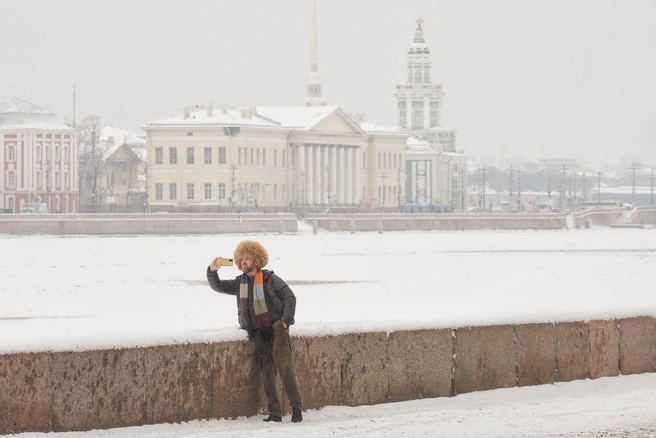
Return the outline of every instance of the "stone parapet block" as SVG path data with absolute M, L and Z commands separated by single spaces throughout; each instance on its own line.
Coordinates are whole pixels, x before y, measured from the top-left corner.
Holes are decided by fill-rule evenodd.
M 501 325 L 499 326 L 491 326 L 460 328 L 456 329 L 456 348 L 454 386 L 454 395 L 490 389 L 505 388 L 516 386 L 516 359 L 513 325 Z
M 517 350 L 517 369 L 518 373 L 517 380 L 519 386 L 550 384 L 554 383 L 556 378 L 556 340 L 555 327 L 553 323 L 544 323 L 542 324 L 523 324 L 515 326 L 515 331 Z
M 640 317 L 618 319 L 619 331 L 620 370 L 622 375 L 650 372 L 656 371 L 656 319 L 650 316 L 638 316 Z
M 52 387 L 51 360 L 51 353 L 20 354 L 0 355 L 0 434 L 15 434 L 25 431 L 46 432 L 50 431 L 50 413 L 52 409 L 51 391 Z
M 609 320 L 594 320 L 588 322 L 590 350 L 590 378 L 595 379 L 601 377 L 617 376 L 619 373 L 619 337 L 618 322 L 614 319 Z
M 145 403 L 144 399 L 145 377 L 143 362 L 146 349 L 122 349 L 118 350 L 107 350 L 52 353 L 52 431 L 87 430 L 97 428 L 102 429 L 143 424 L 145 419 Z
M 343 360 L 341 365 L 342 405 L 352 406 L 377 404 L 386 402 L 387 384 L 387 375 L 386 371 L 387 359 L 387 334 L 382 332 L 344 334 L 340 339 Z
M 452 395 L 453 375 L 453 331 L 449 329 L 436 330 L 399 331 L 390 333 L 388 341 L 387 358 L 388 388 L 386 401 L 391 402 L 448 396 Z
M 556 324 L 556 356 L 557 370 L 556 381 L 562 382 L 589 378 L 589 351 L 588 328 L 586 322 L 568 322 L 562 323 L 560 322 Z

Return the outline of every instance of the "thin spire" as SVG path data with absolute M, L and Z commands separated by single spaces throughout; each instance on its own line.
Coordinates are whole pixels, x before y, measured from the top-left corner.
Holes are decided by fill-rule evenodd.
M 321 97 L 321 81 L 318 69 L 318 54 L 317 21 L 318 9 L 317 0 L 314 0 L 313 7 L 313 17 L 311 43 L 310 70 L 306 84 L 306 106 L 322 106 L 326 104 Z
M 419 17 L 416 21 L 417 25 L 417 30 L 416 28 L 414 42 L 417 43 L 424 43 L 425 41 L 423 35 L 423 31 L 421 26 L 423 23 L 423 19 Z

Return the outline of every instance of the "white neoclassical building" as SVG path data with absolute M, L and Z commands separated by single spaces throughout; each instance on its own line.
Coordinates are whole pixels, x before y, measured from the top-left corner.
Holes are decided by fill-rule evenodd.
M 425 43 L 422 26 L 423 21 L 418 18 L 414 40 L 408 51 L 406 65 L 407 73 L 405 83 L 397 85 L 396 91 L 398 124 L 412 137 L 408 141 L 405 166 L 406 182 L 406 202 L 423 203 L 439 203 L 448 204 L 455 211 L 464 211 L 467 203 L 466 188 L 467 155 L 456 149 L 456 130 L 443 127 L 443 107 L 444 93 L 441 85 L 433 83 L 430 48 Z
M 56 213 L 78 212 L 78 193 L 77 158 L 78 136 L 77 131 L 67 126 L 49 111 L 12 96 L 0 96 L 0 176 L 0 211 L 11 213 L 19 213 L 25 204 L 42 204 L 48 207 L 40 210 Z
M 186 109 L 180 116 L 147 124 L 143 129 L 147 132 L 148 191 L 151 210 L 167 210 L 188 206 L 198 210 L 221 211 L 248 208 L 280 210 L 292 207 L 322 210 L 326 208 L 357 207 L 363 200 L 376 199 L 390 209 L 398 206 L 402 173 L 395 177 L 402 169 L 407 135 L 399 129 L 384 128 L 356 121 L 336 106 L 299 106 L 301 107 L 202 108 Z

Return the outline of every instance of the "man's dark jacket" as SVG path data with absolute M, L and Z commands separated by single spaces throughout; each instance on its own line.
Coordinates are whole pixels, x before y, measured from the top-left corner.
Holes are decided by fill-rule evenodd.
M 266 296 L 267 302 L 272 304 L 281 316 L 280 320 L 288 325 L 294 324 L 295 318 L 296 297 L 288 285 L 272 271 L 263 269 L 264 283 L 264 292 Z M 238 320 L 242 329 L 249 330 L 249 328 L 244 326 L 242 322 L 243 318 L 240 317 L 242 312 L 248 312 L 248 309 L 241 309 L 242 305 L 239 296 L 240 285 L 243 281 L 247 281 L 245 273 L 232 280 L 221 280 L 218 276 L 218 271 L 213 272 L 207 267 L 207 279 L 211 288 L 217 292 L 236 296 L 237 300 L 238 314 Z

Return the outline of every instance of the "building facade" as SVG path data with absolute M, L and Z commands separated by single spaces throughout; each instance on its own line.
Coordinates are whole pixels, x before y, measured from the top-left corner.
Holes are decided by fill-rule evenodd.
M 408 134 L 420 142 L 409 141 L 406 157 L 405 170 L 407 180 L 406 201 L 412 203 L 448 204 L 453 211 L 464 211 L 468 202 L 466 194 L 467 180 L 467 156 L 456 148 L 456 130 L 443 127 L 443 105 L 444 93 L 441 85 L 433 83 L 430 48 L 425 43 L 422 26 L 423 21 L 418 18 L 414 41 L 408 51 L 406 65 L 407 74 L 405 83 L 397 85 L 395 96 L 397 100 L 397 122 Z
M 41 207 L 40 211 L 68 213 L 78 211 L 77 149 L 78 135 L 76 131 L 58 120 L 56 116 L 48 111 L 12 96 L 0 96 L 0 184 L 0 210 L 9 213 L 19 213 L 26 204 L 46 204 L 48 209 Z
M 148 124 L 143 128 L 147 134 L 148 180 L 148 196 L 151 210 L 169 210 L 192 206 L 196 210 L 224 211 L 247 210 L 263 210 L 282 211 L 290 208 L 323 211 L 328 209 L 357 208 L 363 199 L 377 198 L 384 193 L 388 206 L 397 206 L 399 187 L 388 175 L 403 162 L 407 135 L 400 130 L 379 128 L 374 125 L 359 124 L 337 107 L 323 106 L 279 107 L 235 108 L 185 110 L 182 116 Z

